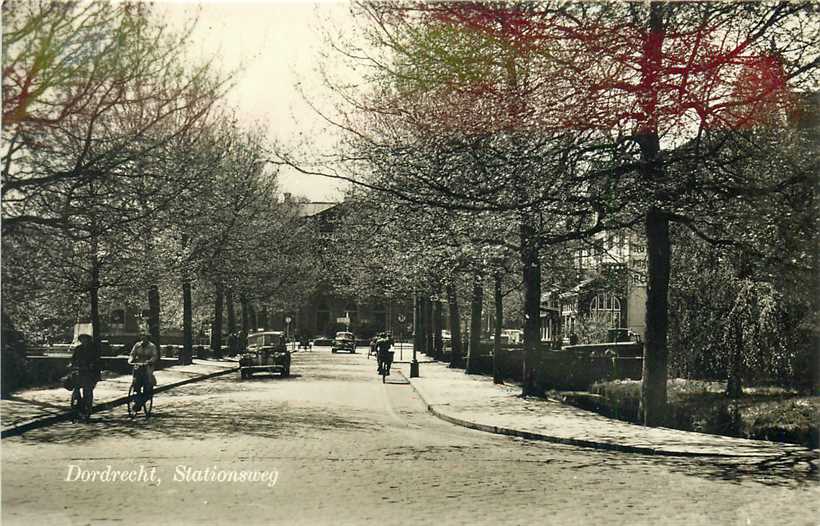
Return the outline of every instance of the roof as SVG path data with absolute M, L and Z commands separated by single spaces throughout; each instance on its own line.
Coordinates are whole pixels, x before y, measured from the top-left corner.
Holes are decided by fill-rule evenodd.
M 300 203 L 299 215 L 302 217 L 309 217 L 317 215 L 338 205 L 338 202 L 310 202 L 306 203 Z
M 571 296 L 576 294 L 597 280 L 597 278 L 591 278 L 583 281 L 568 291 L 560 294 L 562 298 Z

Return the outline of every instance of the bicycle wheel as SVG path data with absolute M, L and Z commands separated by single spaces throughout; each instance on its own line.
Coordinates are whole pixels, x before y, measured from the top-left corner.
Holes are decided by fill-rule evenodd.
M 127 399 L 127 409 L 129 417 L 133 419 L 135 417 L 136 413 L 134 409 L 135 399 L 134 387 L 132 382 L 129 388 Z

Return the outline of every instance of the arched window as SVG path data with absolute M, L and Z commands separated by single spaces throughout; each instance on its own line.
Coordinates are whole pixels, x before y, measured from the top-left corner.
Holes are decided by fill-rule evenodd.
M 610 328 L 617 328 L 621 326 L 621 307 L 620 300 L 615 296 L 609 293 L 599 293 L 590 301 L 590 314 L 594 317 L 601 319 L 608 320 L 608 324 Z

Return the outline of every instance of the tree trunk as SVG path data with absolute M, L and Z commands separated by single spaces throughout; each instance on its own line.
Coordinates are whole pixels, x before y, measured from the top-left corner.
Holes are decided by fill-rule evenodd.
M 482 312 L 484 291 L 481 276 L 476 274 L 474 278 L 471 300 L 470 335 L 465 373 L 470 374 L 475 374 L 478 366 L 478 360 L 480 360 L 480 345 L 482 326 Z
M 502 285 L 502 274 L 499 272 L 494 275 L 494 294 L 495 312 L 494 335 L 493 361 L 492 365 L 493 369 L 493 381 L 497 384 L 503 384 L 503 380 L 501 376 L 499 364 L 499 359 L 501 352 L 501 336 L 503 325 L 503 308 Z
M 244 294 L 240 294 L 241 314 L 241 321 L 242 331 L 245 336 L 250 332 L 251 323 L 251 319 L 250 306 L 248 301 Z
M 260 318 L 259 323 L 259 327 L 265 330 L 269 330 L 270 326 L 269 314 L 267 305 L 262 305 Z
M 428 294 L 423 297 L 424 317 L 425 341 L 425 353 L 429 356 L 433 356 L 433 325 L 432 306 L 432 302 Z
M 148 327 L 151 340 L 158 349 L 160 349 L 160 303 L 159 290 L 156 284 L 149 285 L 148 294 L 148 302 L 149 310 Z
M 193 336 L 192 331 L 193 327 L 192 318 L 192 299 L 191 284 L 188 278 L 184 277 L 182 285 L 183 299 L 183 348 L 186 356 L 193 356 Z
M 731 321 L 734 343 L 729 355 L 728 374 L 726 389 L 726 396 L 732 399 L 736 399 L 741 398 L 743 393 L 742 386 L 742 351 L 744 342 L 742 324 L 739 318 Z
M 92 339 L 97 351 L 97 355 L 101 355 L 101 332 L 99 312 L 99 295 L 100 281 L 99 283 L 100 267 L 99 262 L 96 256 L 96 243 L 94 243 L 95 253 L 92 257 L 91 262 L 92 266 L 89 290 L 90 314 L 90 321 L 92 328 Z
M 539 253 L 539 248 L 534 228 L 524 219 L 520 225 L 521 239 L 521 259 L 523 267 L 524 302 L 524 353 L 522 391 L 523 396 L 536 394 L 535 373 L 536 362 L 540 345 L 540 313 L 541 275 Z
M 227 320 L 227 330 L 229 334 L 234 334 L 236 331 L 236 318 L 234 300 L 232 287 L 228 287 L 226 291 Z
M 668 290 L 671 254 L 671 245 L 669 235 L 669 222 L 666 215 L 653 207 L 646 215 L 647 256 L 648 260 L 647 270 L 646 329 L 644 347 L 643 374 L 640 403 L 644 424 L 648 426 L 660 426 L 665 422 L 667 397 L 667 341 L 668 319 Z
M 217 357 L 221 356 L 222 335 L 224 296 L 224 286 L 220 281 L 216 286 L 214 306 L 214 316 L 212 326 L 211 348 Z
M 458 299 L 455 285 L 451 284 L 447 286 L 447 292 L 449 308 L 451 339 L 451 359 L 449 367 L 454 368 L 462 367 L 463 356 L 460 327 L 460 317 Z
M 413 351 L 416 356 L 422 352 L 423 352 L 424 341 L 425 337 L 423 325 L 423 307 L 421 297 L 419 293 L 415 291 L 414 296 L 414 313 L 413 320 L 414 326 Z
M 669 219 L 667 213 L 652 204 L 645 215 L 647 254 L 647 288 L 644 353 L 640 408 L 644 424 L 648 426 L 662 425 L 666 420 L 667 386 L 668 288 L 671 260 L 671 244 L 669 234 Z M 641 162 L 639 172 L 643 181 L 653 188 L 662 181 L 664 172 L 663 160 L 661 156 L 656 114 L 659 72 L 661 67 L 664 30 L 663 24 L 664 6 L 658 2 L 652 2 L 650 6 L 647 35 L 644 43 L 643 54 L 644 64 L 641 74 L 641 109 L 647 117 L 640 125 L 636 140 L 640 148 Z
M 433 342 L 433 355 L 436 359 L 440 359 L 443 349 L 443 340 L 442 336 L 443 322 L 442 301 L 438 298 L 433 302 L 432 307 Z

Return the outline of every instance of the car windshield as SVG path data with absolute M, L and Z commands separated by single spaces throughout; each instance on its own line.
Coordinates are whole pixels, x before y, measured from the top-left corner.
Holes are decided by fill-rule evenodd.
M 345 332 L 341 332 L 336 334 L 336 339 L 339 340 L 344 340 L 351 341 L 355 338 L 354 337 L 352 333 Z
M 249 335 L 248 338 L 248 346 L 255 346 L 259 347 L 264 346 L 275 346 L 280 344 L 282 340 L 282 336 L 279 334 L 274 334 L 267 333 L 263 334 Z

